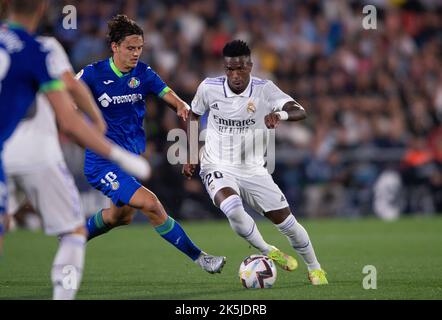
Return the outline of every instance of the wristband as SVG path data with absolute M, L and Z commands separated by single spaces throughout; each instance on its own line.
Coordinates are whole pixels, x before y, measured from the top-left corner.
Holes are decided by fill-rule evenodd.
M 285 111 L 277 111 L 279 112 L 274 112 L 279 115 L 281 121 L 282 120 L 288 120 L 289 117 L 287 112 Z

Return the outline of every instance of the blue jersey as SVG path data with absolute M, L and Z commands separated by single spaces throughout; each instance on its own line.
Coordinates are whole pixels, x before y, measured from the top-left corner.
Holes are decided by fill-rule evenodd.
M 37 91 L 47 91 L 53 89 L 58 89 L 62 87 L 62 83 L 51 76 L 48 71 L 50 60 L 39 42 L 22 28 L 18 26 L 6 24 L 1 24 L 0 27 L 0 151 L 5 141 L 13 132 L 20 120 L 25 116 L 28 109 L 34 102 Z
M 161 97 L 171 90 L 152 69 L 147 65 L 141 62 L 129 72 L 125 74 L 121 73 L 116 67 L 111 58 L 87 66 L 80 72 L 79 76 L 90 88 L 98 106 L 99 106 L 108 127 L 106 136 L 120 146 L 127 150 L 137 154 L 141 154 L 145 151 L 146 139 L 143 123 L 146 107 L 146 96 L 151 93 Z M 85 171 L 104 161 L 102 157 L 89 150 L 86 150 Z
M 124 74 L 120 72 L 110 58 L 85 67 L 79 74 L 81 78 L 90 88 L 107 124 L 107 137 L 123 148 L 137 154 L 141 154 L 145 149 L 146 140 L 143 123 L 146 107 L 146 98 L 148 94 L 152 93 L 161 97 L 171 90 L 150 67 L 140 62 L 128 73 Z M 142 185 L 133 177 L 124 172 L 121 168 L 91 151 L 86 149 L 84 172 L 88 181 L 92 186 L 111 198 L 114 204 L 119 207 L 128 204 L 132 196 Z

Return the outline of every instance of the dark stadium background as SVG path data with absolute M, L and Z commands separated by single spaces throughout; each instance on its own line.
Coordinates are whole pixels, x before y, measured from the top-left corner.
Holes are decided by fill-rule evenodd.
M 108 19 L 118 13 L 124 13 L 138 22 L 144 28 L 146 44 L 142 58 L 189 104 L 198 85 L 205 77 L 223 74 L 220 51 L 226 41 L 238 38 L 248 41 L 253 51 L 254 75 L 271 79 L 303 105 L 308 112 L 308 119 L 298 123 L 285 123 L 276 130 L 277 139 L 275 180 L 284 192 L 296 215 L 300 217 L 358 217 L 389 210 L 403 214 L 430 214 L 442 211 L 442 72 L 441 59 L 442 37 L 442 9 L 440 1 L 283 1 L 279 0 L 201 1 L 52 1 L 50 12 L 41 30 L 57 37 L 66 48 L 76 72 L 93 61 L 108 57 L 109 51 L 105 38 Z M 180 176 L 181 165 L 171 166 L 166 160 L 167 149 L 171 143 L 165 140 L 169 129 L 185 126 L 163 102 L 151 97 L 145 122 L 148 146 L 147 156 L 154 168 L 155 176 L 145 184 L 156 193 L 170 212 L 181 219 L 224 218 L 214 208 L 197 176 L 190 182 Z M 63 147 L 69 155 L 67 159 L 82 192 L 91 192 L 82 174 L 81 151 L 66 142 Z M 63 29 L 62 8 L 67 4 L 77 7 L 77 30 Z M 377 29 L 363 30 L 364 4 L 376 5 L 377 12 Z M 99 206 L 98 196 L 84 193 L 88 212 Z

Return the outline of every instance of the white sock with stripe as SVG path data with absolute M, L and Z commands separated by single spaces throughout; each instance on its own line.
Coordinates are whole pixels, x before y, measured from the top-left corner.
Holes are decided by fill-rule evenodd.
M 294 216 L 291 213 L 283 222 L 279 224 L 275 224 L 279 231 L 285 235 L 286 235 L 291 245 L 295 250 L 303 259 L 308 268 L 309 271 L 317 269 L 320 269 L 320 265 L 317 259 L 312 245 L 307 232 L 304 227 L 297 222 Z
M 244 209 L 241 198 L 237 195 L 231 195 L 220 204 L 220 208 L 227 217 L 232 228 L 236 233 L 250 243 L 253 247 L 257 248 L 260 252 L 266 255 L 270 250 L 270 246 L 265 242 L 256 225 L 254 220 L 247 213 Z

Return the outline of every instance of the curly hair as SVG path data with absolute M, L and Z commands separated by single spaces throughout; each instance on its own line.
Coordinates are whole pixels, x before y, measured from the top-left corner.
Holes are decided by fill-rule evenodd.
M 136 22 L 130 19 L 126 15 L 118 14 L 111 19 L 108 23 L 108 29 L 109 31 L 107 37 L 110 44 L 114 42 L 119 44 L 123 41 L 126 36 L 135 35 L 141 35 L 144 39 L 144 33 L 142 29 L 136 24 Z

